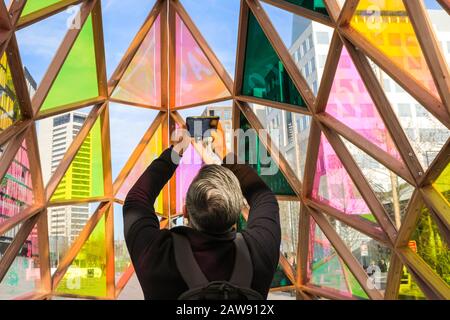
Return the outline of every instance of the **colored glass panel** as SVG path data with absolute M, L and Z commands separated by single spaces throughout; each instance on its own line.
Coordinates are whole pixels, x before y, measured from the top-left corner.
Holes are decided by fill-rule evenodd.
M 333 207 L 347 214 L 360 215 L 365 215 L 370 214 L 370 211 L 337 155 L 324 135 L 322 134 L 320 144 L 312 193 L 313 198 Z
M 414 189 L 411 185 L 364 152 L 343 138 L 342 139 L 363 174 L 377 197 L 383 205 L 391 220 L 396 226 L 399 229 L 404 218 L 409 201 L 413 193 Z
M 176 16 L 176 83 L 175 102 L 176 106 L 184 106 L 208 101 L 231 96 L 224 84 L 182 20 L 177 14 Z
M 402 276 L 400 280 L 400 284 L 399 288 L 398 299 L 403 300 L 422 300 L 426 299 L 426 298 L 424 294 L 416 282 L 413 277 L 408 271 L 406 267 L 403 267 Z
M 194 148 L 191 144 L 188 148 L 184 153 L 178 166 L 175 173 L 176 177 L 176 213 L 182 213 L 185 202 L 188 189 L 191 183 L 200 170 L 204 163 L 201 157 Z
M 121 205 L 115 203 L 114 206 L 114 250 L 115 272 L 115 278 L 116 284 L 124 273 L 131 265 L 131 260 L 125 241 L 124 231 L 123 216 L 123 209 Z
M 450 202 L 450 164 L 449 162 L 444 170 L 433 184 L 434 188 L 441 192 L 445 199 L 449 202 Z
M 37 226 L 35 226 L 19 251 L 17 255 L 0 284 L 0 300 L 7 300 L 16 298 L 24 294 L 34 292 L 39 289 L 41 276 L 40 273 L 40 261 Z M 0 256 L 4 253 L 0 252 Z
M 311 219 L 310 228 L 309 253 L 308 258 L 307 272 L 310 283 L 316 286 L 323 287 L 337 291 L 342 295 L 350 297 L 363 298 L 368 298 L 359 284 L 337 254 L 334 248 L 322 231 L 315 222 Z
M 440 277 L 450 286 L 450 251 L 445 238 L 441 233 L 441 231 L 435 222 L 427 207 L 424 206 L 421 211 L 421 214 L 414 233 L 413 234 L 411 240 L 415 242 L 415 251 L 434 271 Z
M 298 231 L 300 212 L 300 202 L 294 201 L 278 201 L 279 206 L 281 233 L 281 244 L 280 251 L 285 257 L 288 261 L 291 266 L 295 269 L 298 263 L 297 258 L 298 237 L 299 235 Z
M 297 5 L 302 7 L 328 16 L 328 12 L 327 12 L 325 4 L 323 0 L 286 0 L 286 1 Z
M 161 87 L 160 83 L 161 79 L 161 50 L 160 27 L 160 18 L 159 15 L 148 33 L 124 74 L 112 96 L 114 98 L 124 101 L 154 106 L 161 106 Z
M 50 110 L 55 108 L 73 103 L 87 100 L 98 96 L 97 71 L 94 42 L 94 37 L 92 20 L 92 16 L 89 15 L 64 63 L 55 80 L 41 108 L 41 112 Z
M 26 16 L 27 15 L 35 12 L 48 7 L 61 1 L 62 0 L 28 0 L 26 3 L 24 8 L 22 12 L 22 16 Z
M 4 53 L 0 60 L 0 133 L 11 126 L 19 120 L 21 116 L 19 105 L 17 99 L 14 85 L 6 53 Z
M 293 285 L 292 284 L 292 283 L 286 274 L 281 266 L 282 265 L 278 265 L 276 270 L 274 274 L 274 278 L 272 280 L 270 288 L 279 288 L 289 286 Z
M 58 293 L 74 294 L 79 295 L 97 297 L 104 297 L 107 295 L 106 288 L 106 254 L 105 225 L 105 215 L 100 220 L 83 246 L 80 250 L 56 289 Z
M 286 103 L 306 108 L 305 103 L 292 81 L 286 70 L 253 14 L 249 13 L 247 37 L 247 45 L 245 55 L 242 94 L 273 101 Z
M 393 141 L 386 128 L 357 70 L 350 57 L 346 48 L 343 48 L 342 51 L 326 108 L 326 112 L 357 132 L 368 140 L 393 156 L 399 161 L 402 161 L 401 157 L 397 151 Z
M 20 213 L 23 209 L 32 204 L 33 200 L 32 180 L 26 142 L 24 141 L 17 152 L 6 173 L 0 183 L 0 223 L 1 223 Z M 15 230 L 11 230 L 2 235 L 6 237 L 13 238 L 15 234 Z M 0 156 L 3 152 L 2 147 L 0 147 Z
M 295 195 L 295 194 L 285 177 L 271 157 L 257 135 L 256 131 L 252 129 L 248 121 L 243 114 L 241 114 L 240 121 L 240 128 L 245 133 L 239 137 L 239 160 L 245 160 L 245 163 L 253 167 L 264 181 L 276 195 Z
M 69 200 L 78 199 L 86 199 L 103 196 L 104 194 L 103 156 L 102 148 L 101 117 L 99 117 L 85 139 L 80 148 L 53 195 L 51 201 Z
M 438 97 L 437 91 L 432 77 L 416 36 L 412 25 L 402 0 L 394 0 L 390 1 L 380 0 L 361 0 L 358 5 L 355 14 L 351 20 L 351 26 L 367 39 L 373 46 L 380 50 L 383 54 L 400 68 L 407 72 L 433 94 Z
M 145 148 L 143 152 L 135 164 L 117 193 L 116 198 L 123 201 L 125 198 L 128 192 L 134 184 L 139 178 L 152 161 L 159 157 L 162 152 L 162 130 L 160 126 Z M 162 214 L 163 214 L 163 198 L 161 193 L 157 199 L 154 206 L 156 212 Z

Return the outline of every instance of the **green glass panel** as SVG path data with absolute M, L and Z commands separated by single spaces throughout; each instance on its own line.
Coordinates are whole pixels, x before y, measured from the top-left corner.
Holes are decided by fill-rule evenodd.
M 316 12 L 323 14 L 328 16 L 328 13 L 326 9 L 325 4 L 323 0 L 286 0 L 286 1 L 291 3 Z
M 101 127 L 101 118 L 98 118 L 91 130 L 85 139 L 78 152 L 57 188 L 50 201 L 96 198 L 104 195 L 103 157 L 102 152 Z
M 271 284 L 271 288 L 278 288 L 283 287 L 290 286 L 293 284 L 292 283 L 286 275 L 284 271 L 280 265 L 279 264 L 275 272 L 274 277 Z
M 247 40 L 244 69 L 242 92 L 243 95 L 255 97 L 278 102 L 286 103 L 306 108 L 305 103 L 292 81 L 276 53 L 253 14 L 249 13 Z
M 439 228 L 433 219 L 427 207 L 423 207 L 419 219 L 416 229 L 412 236 L 412 241 L 415 241 L 415 246 L 409 246 L 415 248 L 417 254 L 432 268 L 436 274 L 442 278 L 446 283 L 450 285 L 450 251 L 448 245 L 443 237 Z
M 344 270 L 346 277 L 347 282 L 353 296 L 364 299 L 369 299 L 365 291 L 364 291 L 359 283 L 351 272 L 345 264 L 344 266 Z
M 256 132 L 249 136 L 255 136 L 256 146 L 251 146 L 252 139 L 245 139 L 244 143 L 245 145 L 245 155 L 239 154 L 240 157 L 244 156 L 245 162 L 254 168 L 265 182 L 276 195 L 295 195 L 295 193 L 278 167 L 272 159 L 265 148 L 256 135 Z M 241 112 L 240 121 L 240 128 L 245 132 L 252 129 L 249 123 L 243 114 Z M 262 173 L 266 172 L 272 175 Z M 262 156 L 265 158 L 263 162 Z M 271 173 L 276 172 L 275 175 Z
M 94 98 L 98 96 L 97 71 L 95 55 L 93 26 L 91 14 L 86 21 L 64 63 L 43 104 L 40 111 L 47 111 L 61 106 Z
M 406 268 L 407 267 L 403 267 L 402 277 L 401 277 L 398 296 L 398 299 L 403 300 L 422 300 L 426 299 L 425 295 L 424 294 L 420 288 Z
M 18 102 L 16 96 L 15 89 L 6 53 L 4 53 L 0 60 L 0 133 L 4 130 L 11 126 L 21 118 L 20 111 Z
M 62 0 L 28 0 L 22 12 L 22 17 L 27 15 L 45 8 L 50 6 L 61 1 Z
M 64 277 L 61 281 L 56 290 L 60 293 L 72 294 L 95 297 L 105 297 L 107 293 L 106 290 L 106 252 L 105 229 L 105 215 L 100 220 L 88 239 L 85 243 L 68 269 Z

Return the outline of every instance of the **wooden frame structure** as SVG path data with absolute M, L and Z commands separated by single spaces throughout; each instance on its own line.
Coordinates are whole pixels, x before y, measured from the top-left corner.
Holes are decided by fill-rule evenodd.
M 297 257 L 298 265 L 295 269 L 283 255 L 280 259 L 280 265 L 293 285 L 272 290 L 295 290 L 299 299 L 323 298 L 330 299 L 354 299 L 335 290 L 314 285 L 310 278 L 308 262 L 311 238 L 310 227 L 312 220 L 319 226 L 334 248 L 340 260 L 348 268 L 369 299 L 397 299 L 402 270 L 404 265 L 428 299 L 450 299 L 450 286 L 407 246 L 417 224 L 422 207 L 426 206 L 439 227 L 444 241 L 449 241 L 450 213 L 449 199 L 445 197 L 432 185 L 450 163 L 450 139 L 426 171 L 422 168 L 387 98 L 368 61 L 368 56 L 418 101 L 446 127 L 450 129 L 450 80 L 448 67 L 438 45 L 422 0 L 403 1 L 437 89 L 437 95 L 433 95 L 416 79 L 398 67 L 352 27 L 350 23 L 360 0 L 347 0 L 341 9 L 336 0 L 324 0 L 329 15 L 321 14 L 284 0 L 241 0 L 235 77 L 233 81 L 184 8 L 181 0 L 157 0 L 154 6 L 111 77 L 107 82 L 100 0 L 63 0 L 25 16 L 21 16 L 27 0 L 16 0 L 8 8 L 0 1 L 0 55 L 6 54 L 11 68 L 22 118 L 13 125 L 0 133 L 0 145 L 6 145 L 0 161 L 0 180 L 4 177 L 23 141 L 27 142 L 31 173 L 33 178 L 33 203 L 18 214 L 0 223 L 0 235 L 20 225 L 18 233 L 0 261 L 0 282 L 5 276 L 27 237 L 36 225 L 38 231 L 40 259 L 40 282 L 35 290 L 16 299 L 47 299 L 58 296 L 99 299 L 99 297 L 64 294 L 56 290 L 71 264 L 101 219 L 105 217 L 106 264 L 106 299 L 116 299 L 134 272 L 131 265 L 116 282 L 114 267 L 114 233 L 113 208 L 115 203 L 122 204 L 117 194 L 149 142 L 161 125 L 163 134 L 163 148 L 170 145 L 169 137 L 176 125 L 183 126 L 184 122 L 177 110 L 233 99 L 233 127 L 238 128 L 241 113 L 255 130 L 265 128 L 251 108 L 252 103 L 307 115 L 312 118 L 304 176 L 298 177 L 286 159 L 275 148 L 267 136 L 259 137 L 287 180 L 295 195 L 288 199 L 300 202 Z M 98 97 L 39 112 L 82 29 L 69 29 L 33 98 L 28 94 L 15 32 L 61 11 L 74 4 L 79 4 L 81 27 L 92 14 L 98 84 Z M 344 48 L 348 51 L 401 157 L 400 161 L 327 112 L 326 107 L 341 52 Z M 323 76 L 317 96 L 313 94 L 262 6 L 263 2 L 333 28 L 334 32 Z M 247 40 L 248 18 L 250 13 L 255 17 L 305 103 L 307 108 L 301 109 L 289 104 L 247 96 L 242 93 Z M 230 94 L 223 98 L 177 107 L 175 100 L 176 27 L 175 13 L 180 17 Z M 312 195 L 321 134 L 327 138 L 379 225 L 344 213 L 315 199 Z M 161 54 L 161 104 L 157 106 L 120 100 L 112 96 L 136 53 L 159 15 L 160 20 Z M 90 131 L 98 119 L 102 120 L 102 133 L 104 164 L 104 195 L 100 197 L 57 202 L 51 202 L 52 196 Z M 35 121 L 91 105 L 93 109 L 47 185 L 43 184 Z M 109 133 L 109 101 L 160 111 L 114 182 L 111 172 L 111 153 Z M 393 223 L 341 138 L 346 139 L 413 186 L 415 190 L 409 202 L 405 218 L 399 230 Z M 58 205 L 67 205 L 100 201 L 99 206 L 52 275 L 49 262 L 49 235 L 47 219 L 47 208 Z M 391 250 L 392 255 L 385 294 L 369 285 L 369 277 L 330 222 L 330 217 L 347 225 L 381 243 Z M 165 202 L 161 220 L 161 228 L 168 228 L 175 215 L 175 178 L 164 189 Z M 439 1 L 446 11 L 448 7 L 445 1 Z

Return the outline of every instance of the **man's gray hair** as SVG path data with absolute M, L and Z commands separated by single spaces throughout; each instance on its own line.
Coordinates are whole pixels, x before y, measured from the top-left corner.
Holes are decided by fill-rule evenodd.
M 232 227 L 237 221 L 243 206 L 243 197 L 239 182 L 232 171 L 220 165 L 205 165 L 199 172 L 192 182 L 188 190 L 186 198 L 186 207 L 191 226 L 197 230 L 212 233 L 223 233 Z

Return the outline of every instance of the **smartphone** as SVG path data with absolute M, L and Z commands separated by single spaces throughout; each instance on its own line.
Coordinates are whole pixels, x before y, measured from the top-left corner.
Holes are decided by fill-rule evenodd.
M 221 117 L 215 116 L 200 116 L 196 117 L 187 117 L 186 122 L 187 129 L 192 137 L 196 139 L 201 139 L 210 137 L 210 130 L 217 130 L 220 118 Z

